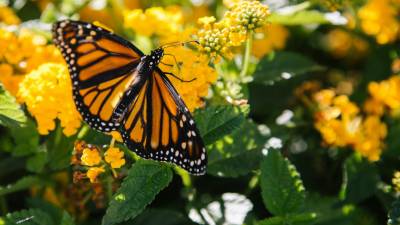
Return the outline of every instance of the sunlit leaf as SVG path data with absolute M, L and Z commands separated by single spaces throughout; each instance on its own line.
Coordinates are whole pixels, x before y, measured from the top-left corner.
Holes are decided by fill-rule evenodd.
M 225 136 L 226 135 L 231 133 L 235 130 L 240 127 L 245 118 L 244 114 L 239 108 L 231 106 L 211 106 L 202 110 L 198 110 L 195 114 L 195 118 L 199 129 L 202 135 L 204 141 L 206 145 L 210 144 Z
M 299 175 L 296 169 L 287 159 L 283 158 L 279 151 L 275 150 L 270 150 L 265 158 L 262 162 L 261 167 L 261 175 L 260 175 L 262 195 L 265 205 L 271 213 L 277 216 L 282 216 L 298 212 L 303 207 L 305 198 L 305 190 Z
M 23 111 L 20 106 L 16 101 L 16 100 L 9 92 L 5 90 L 3 85 L 0 84 L 0 125 L 6 126 L 9 127 L 13 127 L 20 126 L 20 124 L 25 123 L 27 119 Z
M 135 163 L 129 171 L 128 175 L 124 180 L 118 191 L 116 192 L 111 201 L 102 222 L 103 225 L 110 225 L 125 221 L 134 218 L 142 212 L 148 204 L 152 202 L 157 194 L 169 184 L 172 179 L 172 172 L 170 168 L 165 165 L 155 162 L 146 160 L 142 160 Z

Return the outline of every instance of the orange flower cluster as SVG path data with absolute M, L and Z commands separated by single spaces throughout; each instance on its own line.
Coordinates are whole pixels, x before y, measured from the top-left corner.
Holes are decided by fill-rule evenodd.
M 315 127 L 321 134 L 324 141 L 327 145 L 341 147 L 350 146 L 357 152 L 371 161 L 379 160 L 382 151 L 384 147 L 383 141 L 387 134 L 387 128 L 386 124 L 382 122 L 380 116 L 372 114 L 369 114 L 364 117 L 360 114 L 360 110 L 357 105 L 349 100 L 347 96 L 343 95 L 337 96 L 334 90 L 326 89 L 315 93 L 314 99 L 317 104 L 318 109 L 315 115 Z

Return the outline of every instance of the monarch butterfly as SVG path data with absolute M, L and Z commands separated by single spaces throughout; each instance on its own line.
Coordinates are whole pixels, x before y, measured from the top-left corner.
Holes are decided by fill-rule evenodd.
M 150 55 L 145 55 L 130 42 L 103 28 L 81 21 L 64 20 L 54 23 L 53 28 L 53 41 L 61 51 L 67 64 L 72 81 L 73 93 L 75 104 L 83 119 L 93 129 L 103 132 L 119 131 L 128 148 L 144 158 L 170 162 L 175 164 L 195 175 L 201 175 L 205 173 L 207 161 L 206 151 L 198 130 L 189 111 L 167 76 L 173 74 L 162 71 L 158 66 L 164 55 L 164 48 L 160 47 L 152 51 Z

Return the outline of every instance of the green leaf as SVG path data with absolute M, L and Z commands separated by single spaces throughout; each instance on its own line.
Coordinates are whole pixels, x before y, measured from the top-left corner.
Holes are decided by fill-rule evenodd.
M 184 224 L 186 225 L 195 224 L 189 220 L 189 219 L 179 212 L 171 210 L 165 209 L 150 209 L 146 210 L 134 219 L 126 222 L 120 225 L 161 225 L 159 224 L 168 225 L 177 225 Z
M 347 159 L 346 160 L 344 166 L 343 182 L 340 194 L 340 199 L 348 202 L 357 203 L 371 196 L 376 192 L 378 183 L 380 179 L 376 167 L 365 159 L 358 155 L 355 154 Z
M 15 146 L 12 152 L 13 156 L 25 156 L 38 152 L 39 148 L 39 137 L 40 137 L 38 133 L 35 125 L 33 121 L 29 120 L 27 120 L 27 121 L 23 126 L 19 127 L 13 127 L 9 130 L 11 130 L 11 135 L 13 139 Z
M 288 215 L 284 217 L 273 217 L 259 221 L 256 222 L 256 225 L 288 225 L 286 224 L 295 225 L 312 225 L 317 216 L 315 213 L 302 213 L 304 214 L 300 214 Z
M 207 173 L 212 175 L 224 177 L 236 177 L 248 174 L 250 172 L 255 169 L 259 168 L 259 165 L 262 158 L 261 150 L 265 143 L 266 137 L 261 134 L 256 124 L 250 120 L 245 120 L 242 124 L 239 129 L 219 140 L 210 146 L 209 147 L 209 157 Z M 246 131 L 246 135 L 243 135 L 243 131 Z
M 311 72 L 322 70 L 323 68 L 308 58 L 300 54 L 292 52 L 283 52 L 276 52 L 276 54 L 262 58 L 255 71 L 254 76 L 254 82 L 263 84 L 268 85 L 272 85 L 276 82 L 293 78 L 293 77 L 297 76 Z
M 3 219 L 4 219 L 5 224 L 14 224 L 33 225 L 52 225 L 56 224 L 54 222 L 49 215 L 41 210 L 37 209 L 31 209 L 27 210 L 24 210 L 7 214 Z
M 242 123 L 245 119 L 245 115 L 238 107 L 228 106 L 211 106 L 201 110 L 196 111 L 195 116 L 196 122 L 204 141 L 206 145 L 210 144 L 218 140 L 226 135 L 231 133 L 235 130 L 239 128 Z
M 75 224 L 73 219 L 65 210 L 61 219 L 60 225 L 73 225 Z
M 38 184 L 45 185 L 43 181 L 39 178 L 35 176 L 25 176 L 17 181 L 16 183 L 10 185 L 4 186 L 6 187 L 0 186 L 0 196 L 19 191 L 27 189 L 31 187 L 36 184 L 37 185 Z
M 320 24 L 327 24 L 331 22 L 326 18 L 325 14 L 315 10 L 303 10 L 305 11 L 300 11 L 295 13 L 289 14 L 285 14 L 273 13 L 269 16 L 268 21 L 275 24 L 290 25 L 299 25 Z
M 273 214 L 277 216 L 282 216 L 298 212 L 304 204 L 305 196 L 305 189 L 296 168 L 286 159 L 282 157 L 279 151 L 275 150 L 269 150 L 267 155 L 261 165 L 261 175 L 260 175 L 262 195 L 264 203 L 268 210 Z
M 103 225 L 110 225 L 125 221 L 133 218 L 140 214 L 148 204 L 152 202 L 156 195 L 169 184 L 173 176 L 171 169 L 166 165 L 158 162 L 146 160 L 141 160 L 134 164 L 129 171 L 128 175 L 124 180 L 120 188 L 111 200 L 111 201 L 102 222 Z
M 20 106 L 16 101 L 16 100 L 9 92 L 5 90 L 3 85 L 1 83 L 0 86 L 0 125 L 1 125 L 9 127 L 15 127 L 26 122 L 27 118 L 24 113 Z
M 74 147 L 74 143 L 76 139 L 76 136 L 66 137 L 62 132 L 62 128 L 58 123 L 56 130 L 48 135 L 47 143 L 46 144 L 48 151 L 48 164 L 50 169 L 55 170 L 59 170 L 70 167 L 70 157 Z M 94 144 L 96 142 L 86 142 Z
M 46 149 L 42 148 L 42 151 L 39 152 L 28 158 L 26 167 L 27 169 L 28 170 L 32 172 L 39 173 L 42 171 L 48 160 L 48 154 Z
M 387 224 L 390 225 L 399 225 L 400 223 L 400 200 L 398 199 L 393 202 L 392 207 L 388 215 L 388 220 Z
M 215 176 L 230 177 L 236 177 L 247 174 L 251 171 L 255 169 L 259 168 L 259 164 L 262 158 L 262 154 L 259 148 L 253 150 L 245 151 L 228 158 L 224 158 L 219 160 L 213 161 L 208 164 L 207 173 Z

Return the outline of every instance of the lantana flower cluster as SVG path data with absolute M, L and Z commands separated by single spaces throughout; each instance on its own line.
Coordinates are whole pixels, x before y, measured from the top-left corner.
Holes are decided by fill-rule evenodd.
M 227 57 L 231 57 L 230 48 L 241 45 L 246 39 L 247 35 L 255 30 L 264 26 L 267 22 L 267 18 L 270 13 L 268 6 L 264 5 L 257 1 L 238 1 L 238 2 L 231 4 L 231 6 L 220 21 L 216 22 L 215 18 L 211 17 L 203 18 L 199 19 L 199 22 L 202 27 L 198 32 L 198 36 L 201 48 L 200 50 L 214 57 L 219 55 Z
M 59 119 L 63 128 L 63 132 L 66 136 L 70 136 L 76 133 L 78 128 L 81 126 L 81 117 L 77 110 L 73 101 L 71 80 L 66 65 L 63 63 L 46 63 L 41 65 L 35 70 L 26 75 L 19 87 L 18 96 L 20 102 L 25 103 L 29 112 L 36 120 L 39 133 L 45 135 L 50 131 L 55 129 L 56 125 L 55 119 Z
M 362 115 L 358 106 L 354 103 L 350 101 L 346 95 L 336 95 L 335 91 L 330 89 L 325 89 L 314 94 L 314 100 L 317 104 L 318 111 L 315 114 L 315 121 L 314 126 L 320 133 L 325 144 L 329 146 L 344 147 L 350 147 L 371 161 L 379 160 L 382 150 L 383 152 L 384 144 L 383 142 L 387 134 L 387 128 L 386 124 L 382 122 L 380 116 L 372 114 Z
M 370 35 L 375 36 L 377 43 L 381 44 L 385 44 L 393 42 L 399 38 L 400 30 L 400 24 L 398 18 L 400 15 L 400 2 L 396 0 L 369 0 L 358 12 L 358 16 L 361 21 L 361 27 L 365 33 Z
M 79 180 L 83 178 L 88 178 L 91 183 L 99 183 L 100 181 L 99 176 L 107 171 L 107 169 L 112 171 L 113 175 L 116 176 L 115 169 L 120 169 L 126 162 L 124 156 L 124 152 L 118 148 L 113 146 L 108 146 L 104 153 L 102 148 L 98 147 L 94 145 L 87 144 L 81 140 L 76 142 L 71 162 L 71 163 L 79 168 L 75 172 L 75 177 Z M 86 171 L 83 176 L 79 175 L 82 174 L 81 170 Z
M 40 35 L 34 33 L 26 29 L 22 29 L 17 31 L 11 31 L 4 28 L 0 28 L 0 71 L 1 73 L 0 80 L 4 85 L 6 89 L 14 95 L 18 92 L 18 86 L 26 74 L 38 68 L 42 64 L 48 62 L 54 62 L 58 63 L 63 62 L 62 56 L 55 46 L 47 44 L 46 38 Z
M 378 82 L 371 82 L 368 86 L 368 90 L 371 97 L 367 101 L 365 105 L 365 110 L 372 114 L 381 115 L 387 110 L 391 115 L 396 116 L 400 115 L 400 76 L 393 76 L 385 80 Z

